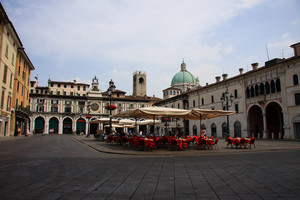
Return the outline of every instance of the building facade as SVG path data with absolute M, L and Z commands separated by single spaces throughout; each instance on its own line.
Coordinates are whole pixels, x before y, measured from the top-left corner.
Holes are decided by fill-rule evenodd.
M 18 48 L 18 52 L 16 62 L 13 91 L 12 106 L 12 113 L 10 126 L 10 130 L 12 134 L 16 136 L 19 135 L 25 135 L 28 133 L 28 129 L 29 117 L 31 114 L 29 107 L 29 98 L 30 84 L 30 80 L 31 70 L 35 69 L 24 49 L 25 48 Z
M 36 133 L 55 134 L 70 134 L 89 133 L 94 134 L 103 131 L 103 127 L 96 123 L 88 123 L 89 121 L 109 117 L 110 113 L 105 107 L 110 104 L 114 105 L 118 108 L 112 112 L 112 114 L 130 109 L 150 106 L 161 99 L 155 97 L 132 95 L 126 95 L 126 92 L 116 89 L 113 81 L 111 80 L 109 84 L 109 89 L 102 93 L 98 86 L 99 85 L 98 80 L 95 75 L 92 81 L 91 88 L 86 84 L 74 82 L 68 82 L 48 81 L 48 87 L 39 87 L 37 83 L 37 78 L 31 82 L 30 107 L 32 113 L 30 125 L 30 130 Z M 113 86 L 113 89 L 111 93 L 109 91 Z
M 14 131 L 10 128 L 11 126 L 11 119 L 13 115 L 12 102 L 14 95 L 14 84 L 16 65 L 16 60 L 19 48 L 22 48 L 22 44 L 20 39 L 12 23 L 9 19 L 1 3 L 0 4 L 0 76 L 1 74 L 0 81 L 0 136 L 8 136 L 13 135 Z
M 195 87 L 181 94 L 164 100 L 154 104 L 157 106 L 180 108 L 186 109 L 199 108 L 214 109 L 218 110 L 223 109 L 235 110 L 237 115 L 229 116 L 229 134 L 228 132 L 227 121 L 227 117 L 222 117 L 211 119 L 199 121 L 195 120 L 181 120 L 181 124 L 176 126 L 174 121 L 170 123 L 170 129 L 175 129 L 179 127 L 184 134 L 195 135 L 199 134 L 200 128 L 205 129 L 209 136 L 221 137 L 225 138 L 228 134 L 235 137 L 244 137 L 269 138 L 300 139 L 300 87 L 299 83 L 300 69 L 300 42 L 291 46 L 294 50 L 294 56 L 286 59 L 274 59 L 266 62 L 264 66 L 258 68 L 258 63 L 253 63 L 250 71 L 243 73 L 243 68 L 239 69 L 240 74 L 234 77 L 230 78 L 225 74 L 216 77 L 216 82 L 202 87 Z M 228 100 L 228 107 L 222 101 L 226 95 L 231 96 Z M 163 124 L 157 129 L 164 130 Z

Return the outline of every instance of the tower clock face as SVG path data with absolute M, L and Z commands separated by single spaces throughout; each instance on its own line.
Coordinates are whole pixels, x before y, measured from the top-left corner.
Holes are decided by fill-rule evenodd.
M 92 103 L 91 108 L 93 111 L 97 111 L 99 109 L 99 105 L 96 103 Z

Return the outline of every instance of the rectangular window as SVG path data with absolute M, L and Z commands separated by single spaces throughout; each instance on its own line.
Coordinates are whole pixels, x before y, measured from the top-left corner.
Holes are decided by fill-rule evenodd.
M 9 48 L 7 43 L 6 45 L 5 56 L 8 57 L 8 48 Z
M 6 90 L 2 90 L 1 104 L 1 109 L 3 109 L 4 105 L 5 91 Z
M 24 90 L 24 86 L 22 84 L 22 89 L 21 94 L 23 97 Z
M 195 104 L 195 100 L 193 100 L 193 107 L 197 106 Z
M 53 83 L 51 83 L 50 86 L 53 87 Z
M 57 87 L 60 87 L 60 84 L 57 84 Z
M 30 93 L 33 94 L 33 89 L 32 90 L 31 88 Z
M 17 92 L 19 92 L 19 82 L 17 80 Z
M 214 103 L 214 96 L 211 96 L 211 103 Z
M 72 92 L 70 92 L 70 95 L 73 96 L 75 94 Z
M 71 105 L 73 103 L 69 100 L 68 100 L 66 101 L 65 102 L 66 105 Z
M 80 90 L 80 86 L 77 86 L 77 90 Z
M 78 105 L 84 106 L 85 105 L 85 101 L 78 101 Z
M 57 95 L 60 95 L 60 91 L 57 91 Z
M 10 111 L 11 105 L 11 98 L 12 97 L 8 96 L 7 101 L 7 111 Z
M 53 91 L 50 91 L 50 94 L 53 95 Z
M 83 91 L 87 90 L 86 89 L 85 85 L 84 87 L 83 85 Z
M 8 68 L 5 64 L 4 66 L 4 71 L 3 78 L 3 82 L 7 83 L 6 82 L 7 78 L 7 74 Z
M 71 113 L 71 107 L 65 107 L 65 112 L 67 113 Z
M 295 105 L 300 105 L 300 93 L 296 93 L 295 96 Z
M 13 75 L 11 72 L 10 83 L 10 88 L 12 88 Z
M 178 104 L 178 109 L 180 109 L 180 104 Z
M 51 100 L 51 103 L 54 104 L 58 104 L 58 100 Z
M 66 91 L 63 91 L 63 95 L 66 95 Z
M 51 112 L 53 112 L 57 113 L 58 111 L 58 107 L 51 107 Z
M 71 85 L 71 89 L 72 88 L 75 86 Z
M 237 104 L 235 104 L 235 109 L 236 113 L 239 113 L 239 105 Z
M 14 67 L 14 53 L 12 53 L 12 64 Z
M 202 98 L 201 101 L 202 101 L 202 105 L 204 105 L 204 98 Z
M 36 89 L 36 94 L 40 93 L 38 92 L 40 91 Z
M 64 88 L 67 88 L 67 86 L 68 85 L 64 84 Z

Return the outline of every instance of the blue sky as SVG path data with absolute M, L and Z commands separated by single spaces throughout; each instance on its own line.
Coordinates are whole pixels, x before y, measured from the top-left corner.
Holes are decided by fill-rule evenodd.
M 32 73 L 32 80 L 36 75 L 39 79 L 39 86 L 46 86 L 49 78 L 54 81 L 70 81 L 75 80 L 90 84 L 94 75 L 98 77 L 100 90 L 106 91 L 110 79 L 114 80 L 117 89 L 125 91 L 128 95 L 132 95 L 132 78 L 135 71 L 145 71 L 147 75 L 147 95 L 152 96 L 162 97 L 162 90 L 169 87 L 173 76 L 180 71 L 180 67 L 183 57 L 187 66 L 187 70 L 200 79 L 200 85 L 215 82 L 215 77 L 226 73 L 231 77 L 239 74 L 238 68 L 244 68 L 244 72 L 251 70 L 251 63 L 258 62 L 261 67 L 267 59 L 266 46 L 267 45 L 270 59 L 274 58 L 291 57 L 293 53 L 290 45 L 300 42 L 300 0 L 200 0 L 89 0 L 0 0 L 15 28 L 35 69 Z

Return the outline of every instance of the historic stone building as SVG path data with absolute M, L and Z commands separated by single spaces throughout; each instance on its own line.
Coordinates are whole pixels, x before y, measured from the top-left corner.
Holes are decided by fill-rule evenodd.
M 1 73 L 0 82 L 0 136 L 11 136 L 16 133 L 16 129 L 24 133 L 26 132 L 26 123 L 30 114 L 30 113 L 27 107 L 29 99 L 29 94 L 28 93 L 30 77 L 31 72 L 34 68 L 25 52 L 23 45 L 12 23 L 8 17 L 1 3 L 0 4 L 0 75 Z
M 225 74 L 216 77 L 216 82 L 202 87 L 198 86 L 193 88 L 173 97 L 165 99 L 155 104 L 157 106 L 161 106 L 188 109 L 196 108 L 219 109 L 227 109 L 236 111 L 237 114 L 229 117 L 229 135 L 236 136 L 264 138 L 275 138 L 296 139 L 300 139 L 300 87 L 299 83 L 300 69 L 300 42 L 291 46 L 294 50 L 294 56 L 286 59 L 275 59 L 265 62 L 264 66 L 258 67 L 258 63 L 253 63 L 250 71 L 243 73 L 243 68 L 239 69 L 240 74 L 234 77 L 230 78 Z M 227 117 L 220 117 L 201 121 L 201 129 L 205 128 L 208 134 L 217 137 L 226 137 L 228 133 L 227 122 Z M 176 122 L 173 120 L 170 124 L 170 129 L 180 128 L 186 134 L 195 135 L 199 133 L 200 125 L 200 120 L 182 120 Z M 163 123 L 159 129 L 164 130 Z M 228 106 L 225 105 L 228 101 Z
M 92 86 L 90 89 L 88 84 L 78 83 L 76 81 L 70 82 L 48 81 L 48 86 L 44 87 L 39 87 L 36 80 L 31 82 L 30 105 L 32 114 L 31 118 L 30 129 L 31 130 L 37 133 L 56 133 L 61 134 L 82 133 L 80 132 L 88 133 L 89 131 L 93 134 L 103 129 L 99 124 L 87 123 L 91 120 L 106 118 L 111 114 L 105 107 L 111 104 L 118 108 L 111 113 L 120 112 L 129 109 L 151 106 L 154 103 L 160 100 L 159 98 L 146 96 L 146 93 L 141 93 L 141 95 L 126 95 L 126 92 L 117 89 L 112 80 L 109 83 L 108 91 L 100 92 L 98 80 L 95 75 L 92 81 Z M 137 83 L 143 82 L 144 88 L 146 85 L 146 78 L 145 73 L 138 73 L 143 79 L 143 81 L 139 81 Z M 146 88 L 141 91 L 146 92 Z M 136 73 L 134 73 L 135 78 Z

